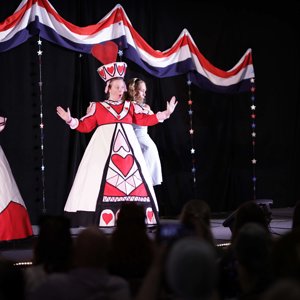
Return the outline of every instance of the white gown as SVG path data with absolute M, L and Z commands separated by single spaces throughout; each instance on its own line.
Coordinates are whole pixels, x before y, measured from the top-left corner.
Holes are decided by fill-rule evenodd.
M 146 224 L 151 226 L 158 223 L 158 214 L 159 210 L 150 175 L 145 160 L 132 126 L 133 122 L 145 126 L 151 126 L 157 124 L 159 119 L 154 115 L 150 116 L 142 114 L 136 114 L 130 100 L 118 105 L 112 105 L 105 102 L 94 102 L 93 111 L 81 119 L 76 121 L 73 128 L 81 132 L 89 132 L 96 128 L 94 133 L 86 149 L 79 166 L 70 192 L 64 209 L 65 213 L 71 220 L 72 226 L 86 226 L 92 224 L 96 224 L 102 227 L 111 227 L 116 225 L 116 221 L 119 210 L 123 202 L 128 201 L 134 201 L 145 207 L 146 217 Z
M 163 180 L 162 179 L 162 171 L 160 159 L 158 151 L 156 145 L 149 135 L 148 132 L 148 127 L 146 126 L 141 126 L 133 124 L 133 127 L 140 145 L 145 160 L 150 174 L 152 179 L 152 182 L 153 186 L 161 184 Z

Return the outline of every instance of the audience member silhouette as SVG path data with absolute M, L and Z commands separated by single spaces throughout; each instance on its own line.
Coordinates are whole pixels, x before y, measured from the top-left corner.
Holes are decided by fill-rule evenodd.
M 166 281 L 173 295 L 182 299 L 211 299 L 216 291 L 217 275 L 217 258 L 215 250 L 207 241 L 191 237 L 187 237 L 177 240 L 171 247 L 168 254 L 167 253 L 165 268 Z
M 216 287 L 218 278 L 217 255 L 214 247 L 204 239 L 200 239 L 194 235 L 180 238 L 169 245 L 165 244 L 158 245 L 157 253 L 149 270 L 137 295 L 136 300 L 144 300 L 191 299 L 204 300 L 219 299 Z
M 234 242 L 233 246 L 236 258 L 237 273 L 241 291 L 237 298 L 241 299 L 254 300 L 260 297 L 272 283 L 273 279 L 271 268 L 271 260 L 272 240 L 271 236 L 264 227 L 257 223 L 245 223 L 239 231 Z
M 236 211 L 233 223 L 232 230 L 231 243 L 228 247 L 223 249 L 223 254 L 219 262 L 220 277 L 219 284 L 219 292 L 221 298 L 236 298 L 240 291 L 240 285 L 238 280 L 238 276 L 236 266 L 236 259 L 235 254 L 233 250 L 233 245 L 238 234 L 240 230 L 245 224 L 250 223 L 254 223 L 259 224 L 265 229 L 268 234 L 270 234 L 267 217 L 265 215 L 259 204 L 253 201 L 247 201 L 240 205 Z
M 110 238 L 111 249 L 109 255 L 109 270 L 111 273 L 122 277 L 129 281 L 133 296 L 135 294 L 152 261 L 154 252 L 154 242 L 147 233 L 147 229 L 145 221 L 145 214 L 144 207 L 135 202 L 124 202 L 122 205 L 118 215 L 117 224 Z
M 299 228 L 287 232 L 275 240 L 272 255 L 272 266 L 274 275 L 276 280 L 285 279 L 294 279 L 300 281 L 300 230 Z
M 299 281 L 290 279 L 284 279 L 280 280 L 274 284 L 262 295 L 261 299 L 264 300 L 283 300 L 281 299 L 288 300 L 299 300 L 300 298 L 300 288 Z
M 250 222 L 260 224 L 265 230 L 269 232 L 269 226 L 268 219 L 260 205 L 253 201 L 247 201 L 240 205 L 235 215 L 233 226 L 232 236 L 231 240 L 234 241 L 235 238 L 239 231 L 245 224 Z
M 185 203 L 181 211 L 179 219 L 182 224 L 188 229 L 196 235 L 204 239 L 210 243 L 215 247 L 215 243 L 212 231 L 211 230 L 211 226 L 210 222 L 211 216 L 211 210 L 209 206 L 205 201 L 198 199 L 191 199 Z
M 70 222 L 66 217 L 62 216 L 43 215 L 39 221 L 39 232 L 33 248 L 33 265 L 25 269 L 26 287 L 28 293 L 35 289 L 40 283 L 44 281 L 49 274 L 56 272 L 65 272 L 69 270 L 71 262 L 72 248 L 73 244 L 70 229 Z
M 49 275 L 47 280 L 36 289 L 29 300 L 51 300 L 49 299 L 64 300 L 66 299 L 71 300 L 102 300 L 106 299 L 117 300 L 131 300 L 129 284 L 123 278 L 116 276 L 110 275 L 107 269 L 107 262 L 109 250 L 109 242 L 108 238 L 102 230 L 95 226 L 91 226 L 82 230 L 79 234 L 74 244 L 74 260 L 73 262 L 74 268 L 67 273 L 58 273 Z

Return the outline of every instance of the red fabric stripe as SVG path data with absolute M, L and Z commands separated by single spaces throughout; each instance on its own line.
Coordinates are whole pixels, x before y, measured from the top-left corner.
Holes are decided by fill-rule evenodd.
M 241 70 L 252 64 L 252 56 L 250 51 L 245 57 L 244 60 L 240 65 L 236 66 L 233 70 L 229 71 L 224 71 L 218 68 L 213 66 L 200 52 L 198 48 L 194 45 L 190 39 L 189 38 L 189 42 L 188 42 L 191 52 L 195 53 L 204 69 L 217 76 L 224 78 L 228 78 L 235 75 Z
M 7 207 L 4 209 L 0 215 L 0 240 L 4 241 L 25 238 L 33 235 L 32 227 L 30 221 L 28 213 L 25 207 L 17 203 L 11 201 Z
M 98 23 L 93 25 L 89 25 L 84 27 L 80 27 L 73 24 L 67 21 L 58 14 L 51 6 L 47 0 L 38 0 L 38 4 L 42 7 L 44 7 L 47 11 L 49 13 L 54 16 L 56 20 L 64 25 L 71 31 L 77 34 L 84 35 L 90 35 L 94 34 L 107 27 L 122 20 L 122 18 L 120 18 L 124 15 L 118 12 L 120 12 L 120 8 L 117 9 L 113 11 L 109 18 Z
M 36 0 L 28 0 L 23 7 L 12 15 L 8 17 L 2 22 L 0 24 L 0 31 L 4 31 L 9 29 L 13 27 L 20 22 L 20 21 L 27 10 L 31 8 L 34 3 L 38 1 Z

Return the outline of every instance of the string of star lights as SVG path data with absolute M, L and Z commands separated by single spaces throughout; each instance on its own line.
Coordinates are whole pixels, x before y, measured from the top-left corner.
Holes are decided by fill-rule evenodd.
M 38 83 L 39 91 L 40 116 L 40 140 L 41 160 L 41 172 L 42 192 L 42 212 L 46 214 L 46 208 L 45 187 L 45 174 L 44 153 L 44 131 L 43 110 L 43 91 L 42 70 L 42 53 L 43 55 L 42 46 L 42 42 L 39 35 L 39 37 L 37 43 L 38 47 L 37 56 L 38 54 L 39 74 L 39 79 Z
M 256 136 L 256 110 L 255 99 L 256 101 L 255 92 L 256 90 L 254 77 L 253 79 L 252 77 L 251 81 L 251 86 L 250 90 L 251 94 L 251 126 L 252 146 L 252 161 L 251 159 L 252 165 L 252 174 L 253 194 L 253 200 L 256 200 L 256 180 L 257 182 L 256 173 L 256 165 L 257 161 L 255 157 Z
M 193 118 L 193 113 L 192 106 L 193 102 L 191 98 L 191 81 L 188 74 L 187 86 L 188 88 L 188 108 L 189 122 L 189 126 L 190 144 L 191 148 L 190 150 L 191 154 L 191 158 L 192 166 L 191 164 L 192 179 L 194 186 L 195 189 L 196 179 L 196 166 L 194 140 Z

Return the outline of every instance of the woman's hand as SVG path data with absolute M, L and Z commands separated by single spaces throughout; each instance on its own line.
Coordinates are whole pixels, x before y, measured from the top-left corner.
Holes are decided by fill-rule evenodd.
M 60 106 L 58 106 L 56 110 L 58 115 L 59 115 L 59 117 L 63 119 L 66 123 L 70 123 L 72 120 L 71 114 L 69 108 L 67 108 L 67 111 L 65 110 Z
M 176 101 L 176 97 L 174 95 L 168 103 L 167 101 L 167 112 L 169 115 L 170 116 L 172 114 L 176 107 L 178 103 L 178 101 Z

